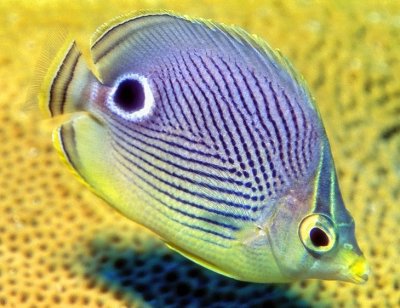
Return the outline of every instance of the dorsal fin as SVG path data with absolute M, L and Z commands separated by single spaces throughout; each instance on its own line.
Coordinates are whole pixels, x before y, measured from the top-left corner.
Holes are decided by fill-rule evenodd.
M 245 61 L 252 66 L 279 80 L 280 85 L 294 92 L 291 93 L 306 98 L 311 108 L 315 109 L 312 98 L 309 93 L 302 77 L 296 73 L 289 61 L 278 52 L 273 50 L 267 43 L 258 37 L 250 34 L 238 27 L 221 25 L 208 20 L 200 19 L 193 19 L 188 17 L 176 15 L 170 12 L 157 12 L 128 17 L 124 16 L 116 19 L 109 24 L 100 27 L 92 39 L 92 45 L 91 49 L 94 62 L 99 71 L 102 80 L 106 83 L 129 71 L 143 71 L 162 62 L 165 57 L 177 51 L 212 51 Z

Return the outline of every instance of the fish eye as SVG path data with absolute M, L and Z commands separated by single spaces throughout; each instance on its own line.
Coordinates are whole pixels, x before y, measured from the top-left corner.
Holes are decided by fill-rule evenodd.
M 137 74 L 127 74 L 117 79 L 108 95 L 106 104 L 113 113 L 129 121 L 138 121 L 142 120 L 151 114 L 154 103 L 154 98 L 147 78 Z
M 335 229 L 332 220 L 328 217 L 324 215 L 320 214 L 312 214 L 305 217 L 301 222 L 299 228 L 299 236 L 303 244 L 308 251 L 314 254 L 319 254 L 331 251 L 335 245 L 337 238 Z
M 317 247 L 326 246 L 330 245 L 329 244 L 329 238 L 327 234 L 321 229 L 317 227 L 315 227 L 311 229 L 310 234 L 310 238 L 313 245 Z

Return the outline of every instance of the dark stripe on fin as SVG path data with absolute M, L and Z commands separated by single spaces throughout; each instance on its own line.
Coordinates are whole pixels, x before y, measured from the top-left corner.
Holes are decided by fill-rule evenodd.
M 73 76 L 73 72 L 79 60 L 79 51 L 77 50 L 75 42 L 73 42 L 60 66 L 55 75 L 49 91 L 49 109 L 52 116 L 62 114 L 63 106 L 65 102 L 66 98 L 66 94 L 69 85 Z
M 76 149 L 75 131 L 73 125 L 74 120 L 72 120 L 66 123 L 65 123 L 55 130 L 53 134 L 53 141 L 56 148 L 64 161 L 72 172 L 77 176 L 82 178 L 85 183 L 86 181 L 83 175 L 79 172 L 80 168 L 79 160 L 79 156 Z
M 70 113 L 85 110 L 85 106 L 90 99 L 91 92 L 97 80 L 89 69 L 85 62 L 81 53 L 77 47 L 75 41 L 67 42 L 60 50 L 53 61 L 44 80 L 41 91 L 39 103 L 41 108 L 52 117 L 66 113 Z

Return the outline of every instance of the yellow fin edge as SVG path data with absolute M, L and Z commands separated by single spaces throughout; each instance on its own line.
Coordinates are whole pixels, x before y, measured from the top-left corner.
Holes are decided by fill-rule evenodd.
M 92 46 L 105 35 L 108 31 L 122 23 L 127 21 L 133 19 L 137 18 L 141 16 L 152 15 L 161 15 L 165 14 L 178 17 L 183 17 L 188 19 L 190 18 L 183 15 L 177 14 L 170 10 L 141 10 L 137 11 L 132 11 L 125 14 L 120 15 L 104 23 L 98 27 L 92 36 L 90 45 Z
M 239 279 L 238 278 L 222 270 L 215 265 L 199 257 L 194 255 L 187 251 L 179 247 L 167 242 L 165 242 L 166 246 L 172 250 L 173 250 L 177 252 L 196 263 L 204 267 L 222 275 L 235 279 Z

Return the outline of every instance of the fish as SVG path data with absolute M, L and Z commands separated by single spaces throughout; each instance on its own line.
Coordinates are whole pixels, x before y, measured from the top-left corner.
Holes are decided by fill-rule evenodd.
M 338 280 L 356 283 L 365 283 L 369 275 L 369 266 L 356 240 L 354 219 L 344 205 L 327 136 L 317 106 L 303 78 L 280 52 L 273 49 L 262 39 L 236 26 L 227 26 L 213 21 L 161 11 L 141 13 L 117 18 L 99 28 L 92 37 L 89 48 L 90 60 L 86 59 L 73 38 L 68 38 L 57 52 L 47 71 L 38 95 L 39 106 L 47 117 L 64 119 L 53 130 L 53 143 L 68 168 L 97 195 L 125 216 L 151 230 L 170 248 L 206 268 L 237 280 L 261 283 L 280 283 L 308 279 Z

